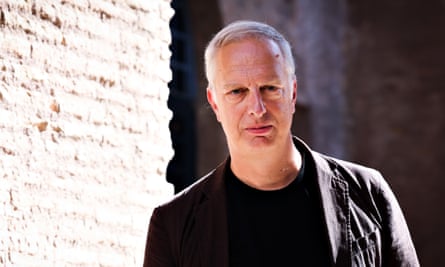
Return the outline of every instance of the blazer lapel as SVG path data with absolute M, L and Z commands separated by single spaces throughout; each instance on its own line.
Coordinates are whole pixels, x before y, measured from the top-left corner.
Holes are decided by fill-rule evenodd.
M 331 250 L 332 263 L 336 266 L 350 266 L 350 261 L 351 255 L 350 249 L 351 241 L 349 237 L 350 218 L 349 211 L 349 196 L 347 183 L 338 178 L 338 174 L 334 166 L 330 166 L 326 160 L 322 158 L 316 153 L 311 153 L 313 154 L 317 172 L 317 179 L 320 190 L 321 202 L 327 229 Z
M 228 246 L 228 235 L 226 193 L 224 178 L 224 173 L 228 162 L 227 160 L 217 168 L 208 181 L 202 192 L 202 200 L 196 212 L 196 223 L 195 228 L 197 239 L 200 266 L 205 267 L 209 266 L 216 267 L 228 267 L 229 263 Z M 351 241 L 349 235 L 350 220 L 349 209 L 349 196 L 347 183 L 338 177 L 338 173 L 334 165 L 330 166 L 328 162 L 317 153 L 313 152 L 308 149 L 315 165 L 318 186 L 320 191 L 320 198 L 328 236 L 330 245 L 331 261 L 334 266 L 350 266 L 351 262 Z
M 228 267 L 228 261 L 229 257 L 228 252 L 228 237 L 227 214 L 224 174 L 227 163 L 226 161 L 216 169 L 213 177 L 209 177 L 208 183 L 203 189 L 203 200 L 196 213 L 196 230 L 198 234 L 198 242 L 201 266 L 205 267 L 209 266 L 216 267 Z

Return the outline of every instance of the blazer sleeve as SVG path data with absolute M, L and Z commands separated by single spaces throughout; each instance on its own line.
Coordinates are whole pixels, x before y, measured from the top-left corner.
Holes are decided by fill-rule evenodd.
M 166 225 L 163 219 L 162 214 L 162 210 L 158 206 L 153 212 L 150 221 L 147 238 L 145 250 L 144 262 L 143 267 L 174 267 L 175 265 L 173 258 L 172 252 L 171 239 L 167 230 Z
M 385 233 L 382 241 L 383 249 L 383 266 L 406 267 L 415 267 L 420 266 L 407 224 L 401 209 L 397 200 L 389 185 L 378 172 L 380 184 L 380 196 L 381 194 L 380 208 L 383 212 L 383 225 Z

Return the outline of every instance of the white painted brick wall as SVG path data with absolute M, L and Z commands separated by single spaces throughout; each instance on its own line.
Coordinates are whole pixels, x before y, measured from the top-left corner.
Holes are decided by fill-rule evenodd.
M 150 214 L 154 206 L 173 194 L 173 188 L 165 180 L 166 166 L 173 154 L 168 124 L 172 114 L 167 107 L 168 89 L 167 84 L 171 77 L 169 66 L 170 52 L 168 48 L 170 41 L 169 21 L 173 13 L 169 0 L 129 0 L 49 1 L 1 0 L 0 6 L 0 266 L 141 266 Z

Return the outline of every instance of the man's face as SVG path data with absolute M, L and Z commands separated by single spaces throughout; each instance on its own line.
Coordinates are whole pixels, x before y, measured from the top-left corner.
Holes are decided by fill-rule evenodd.
M 208 88 L 207 93 L 208 100 L 224 130 L 231 153 L 257 152 L 261 149 L 271 148 L 283 142 L 288 141 L 293 114 L 295 110 L 296 92 L 296 83 L 295 76 L 286 71 L 284 58 L 277 45 L 273 42 L 268 40 L 248 39 L 242 41 L 231 43 L 219 49 L 214 57 L 215 67 L 215 72 L 213 84 L 214 88 Z

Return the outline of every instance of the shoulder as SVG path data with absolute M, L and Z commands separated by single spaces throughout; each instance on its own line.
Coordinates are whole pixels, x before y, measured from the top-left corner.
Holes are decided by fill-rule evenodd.
M 338 179 L 346 183 L 353 189 L 359 189 L 370 190 L 385 187 L 386 183 L 380 171 L 376 169 L 353 162 L 340 159 L 324 155 L 324 154 L 313 152 L 315 161 L 318 168 L 320 168 L 325 171 L 329 172 L 333 175 L 334 179 Z
M 162 204 L 155 209 L 159 212 L 160 211 L 164 213 L 173 214 L 177 217 L 196 209 L 195 208 L 199 205 L 208 199 L 213 193 L 223 190 L 223 175 L 226 164 L 226 160 L 218 166 L 207 174 L 200 178 L 194 183 L 175 195 L 172 199 Z
M 363 165 L 314 152 L 314 156 L 319 174 L 325 172 L 324 176 L 331 178 L 327 179 L 319 179 L 320 183 L 329 183 L 328 186 L 339 194 L 346 193 L 351 205 L 358 207 L 363 211 L 367 213 L 372 217 L 379 218 L 375 220 L 381 222 L 388 212 L 387 210 L 389 206 L 397 206 L 397 201 L 392 190 L 380 171 Z M 340 187 L 343 189 L 339 190 L 335 189 Z
M 323 204 L 327 205 L 330 215 L 332 210 L 336 210 L 337 214 L 343 214 L 347 220 L 353 246 L 363 243 L 365 237 L 379 237 L 371 245 L 379 248 L 385 265 L 402 266 L 400 265 L 419 266 L 415 250 L 402 211 L 394 194 L 388 183 L 378 170 L 360 164 L 331 157 L 308 149 L 308 154 L 314 161 L 319 186 Z M 357 253 L 358 257 L 363 254 Z
M 376 223 L 380 225 L 391 216 L 395 212 L 400 213 L 398 202 L 389 184 L 383 176 L 380 171 L 360 164 L 331 157 L 321 154 L 315 152 L 319 162 L 325 162 L 318 165 L 328 166 L 330 175 L 332 178 L 330 185 L 332 189 L 336 187 L 332 185 L 341 185 L 346 192 L 352 209 L 358 208 L 373 218 Z
M 332 157 L 313 150 L 305 143 L 302 140 L 295 137 L 294 142 L 298 150 L 306 156 L 310 164 L 313 163 L 317 173 L 317 176 L 321 179 L 320 183 L 330 183 L 335 180 L 336 182 L 354 185 L 362 185 L 368 188 L 372 185 L 377 186 L 380 184 L 383 179 L 382 175 L 378 170 L 356 163 Z

